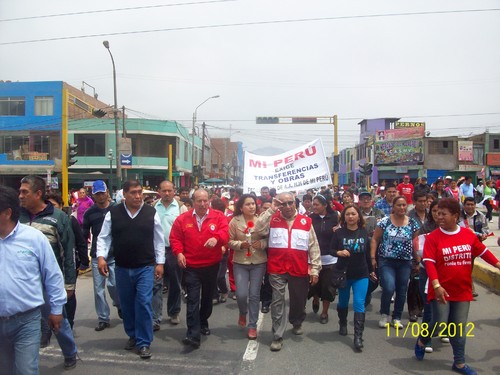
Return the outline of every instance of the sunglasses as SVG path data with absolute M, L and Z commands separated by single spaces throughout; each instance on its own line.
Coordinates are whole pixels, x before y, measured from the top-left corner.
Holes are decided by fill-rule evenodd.
M 281 206 L 287 206 L 291 207 L 291 206 L 295 205 L 295 201 L 289 201 L 285 202 L 281 202 Z

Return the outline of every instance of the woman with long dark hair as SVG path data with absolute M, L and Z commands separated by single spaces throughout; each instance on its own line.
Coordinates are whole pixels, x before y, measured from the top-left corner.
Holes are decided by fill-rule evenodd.
M 340 221 L 341 227 L 334 232 L 331 243 L 331 254 L 339 258 L 336 265 L 337 269 L 346 269 L 346 286 L 343 288 L 339 288 L 339 296 L 337 309 L 339 318 L 339 334 L 344 336 L 347 335 L 347 323 L 348 307 L 351 287 L 353 292 L 354 326 L 354 346 L 356 350 L 361 350 L 363 347 L 362 335 L 364 330 L 365 312 L 365 300 L 368 288 L 368 278 L 370 275 L 374 276 L 373 269 L 370 260 L 370 255 L 369 238 L 368 233 L 364 227 L 365 222 L 362 214 L 360 210 L 357 206 L 350 205 L 345 207 L 341 214 Z
M 309 293 L 309 297 L 313 296 L 312 306 L 314 314 L 318 312 L 320 305 L 320 298 L 322 302 L 322 311 L 320 315 L 320 323 L 325 324 L 328 322 L 328 311 L 330 304 L 335 298 L 336 291 L 331 285 L 331 275 L 332 269 L 337 260 L 335 256 L 331 255 L 330 248 L 330 244 L 334 233 L 333 228 L 338 225 L 338 213 L 331 208 L 324 196 L 318 194 L 313 198 L 312 205 L 313 212 L 310 216 L 319 244 L 321 255 L 322 268 L 319 275 L 318 283 L 310 287 Z
M 256 197 L 249 194 L 243 194 L 238 200 L 235 205 L 234 215 L 229 225 L 229 235 L 230 233 L 229 245 L 234 251 L 233 265 L 236 288 L 236 298 L 239 310 L 239 314 L 238 325 L 243 328 L 247 327 L 247 312 L 248 314 L 248 326 L 247 337 L 251 340 L 257 339 L 257 323 L 259 311 L 260 299 L 260 291 L 267 264 L 267 255 L 265 250 L 267 246 L 267 239 L 261 237 L 254 233 L 252 229 L 255 221 L 257 217 L 256 213 L 257 205 Z

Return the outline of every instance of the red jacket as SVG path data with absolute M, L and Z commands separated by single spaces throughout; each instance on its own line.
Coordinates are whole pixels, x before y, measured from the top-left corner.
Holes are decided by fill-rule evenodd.
M 186 259 L 186 267 L 199 268 L 210 266 L 220 262 L 222 255 L 222 246 L 226 245 L 229 239 L 229 235 L 228 220 L 222 212 L 213 209 L 209 209 L 208 214 L 202 224 L 201 232 L 198 228 L 197 220 L 193 215 L 194 210 L 192 209 L 177 217 L 173 224 L 169 239 L 172 250 L 175 255 L 183 253 Z M 204 247 L 205 242 L 212 237 L 217 238 L 217 245 L 213 248 Z
M 290 229 L 286 220 L 282 218 L 279 212 L 273 215 L 270 220 L 269 246 L 268 249 L 268 273 L 281 274 L 288 273 L 293 276 L 303 277 L 308 275 L 309 234 L 312 224 L 312 222 L 310 218 L 300 214 L 297 215 Z

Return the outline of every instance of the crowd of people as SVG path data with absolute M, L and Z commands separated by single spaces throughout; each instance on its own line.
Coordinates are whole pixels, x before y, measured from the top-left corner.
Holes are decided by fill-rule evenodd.
M 403 310 L 406 302 L 410 321 L 429 325 L 466 323 L 470 303 L 475 295 L 471 276 L 474 258 L 479 256 L 500 270 L 500 263 L 482 242 L 490 235 L 491 211 L 485 215 L 476 209 L 476 203 L 492 200 L 496 193 L 488 181 L 479 194 L 468 176 L 458 183 L 448 176 L 428 186 L 425 176 L 412 184 L 408 175 L 398 184 L 381 183 L 369 191 L 353 184 L 344 188 L 330 187 L 307 191 L 298 196 L 295 192 L 279 192 L 264 186 L 258 195 L 254 192 L 245 195 L 241 188 L 222 189 L 176 188 L 172 182 L 165 180 L 158 186 L 156 199 L 144 198 L 141 182 L 134 180 L 126 181 L 114 200 L 103 180 L 94 181 L 90 194 L 83 188 L 79 190 L 70 216 L 63 212 L 61 194 L 47 191 L 44 178 L 26 175 L 21 181 L 18 191 L 0 185 L 0 248 L 7 260 L 0 262 L 0 351 L 0 360 L 9 374 L 38 374 L 38 348 L 48 346 L 53 333 L 64 355 L 64 367 L 69 370 L 77 365 L 78 353 L 72 329 L 77 308 L 76 285 L 79 271 L 92 269 L 97 333 L 110 327 L 110 309 L 105 290 L 121 318 L 127 339 L 123 349 L 134 351 L 143 359 L 150 358 L 154 332 L 161 329 L 164 293 L 169 323 L 179 325 L 182 300 L 186 301 L 186 334 L 181 343 L 194 349 L 201 347 L 201 337 L 211 335 L 209 320 L 215 304 L 226 302 L 230 294 L 237 302 L 238 314 L 235 320 L 250 341 L 258 338 L 257 323 L 259 312 L 271 314 L 273 338 L 269 350 L 281 351 L 288 320 L 294 335 L 302 335 L 308 300 L 321 325 L 328 323 L 330 307 L 337 296 L 338 334 L 348 335 L 348 311 L 352 288 L 354 333 L 353 348 L 362 352 L 366 308 L 375 289 L 382 287 L 378 326 L 403 328 Z M 451 343 L 454 359 L 452 371 L 468 375 L 477 373 L 465 363 L 465 337 L 457 334 L 440 338 Z M 431 335 L 421 335 L 415 345 L 415 357 L 421 361 L 426 353 L 432 353 Z M 288 312 L 285 293 L 288 286 Z

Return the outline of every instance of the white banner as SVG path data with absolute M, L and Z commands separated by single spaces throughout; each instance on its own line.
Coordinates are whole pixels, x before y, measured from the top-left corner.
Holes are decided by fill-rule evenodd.
M 244 172 L 244 192 L 248 193 L 252 191 L 260 192 L 261 187 L 266 186 L 270 188 L 275 188 L 277 192 L 305 190 L 311 188 L 325 186 L 332 183 L 331 176 L 321 140 L 317 139 L 307 144 L 281 154 L 270 156 L 262 156 L 245 151 Z

